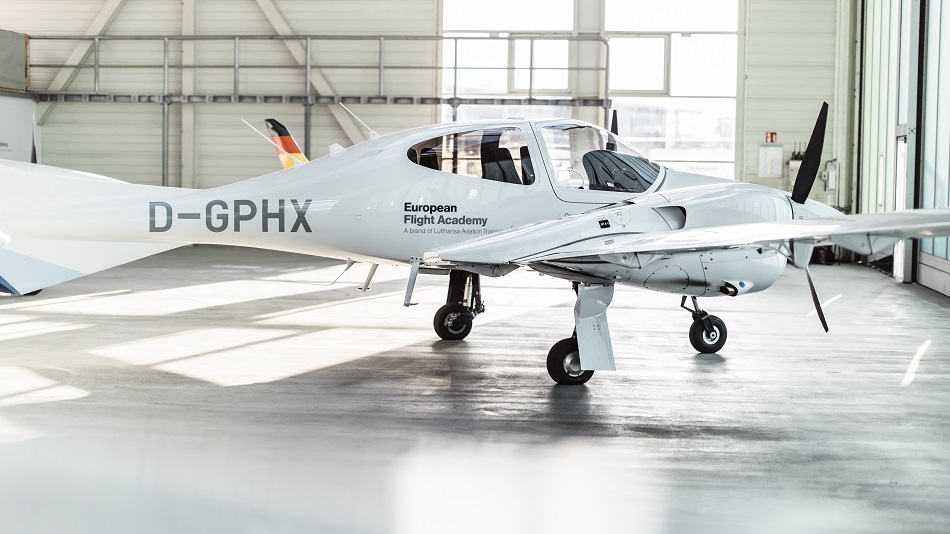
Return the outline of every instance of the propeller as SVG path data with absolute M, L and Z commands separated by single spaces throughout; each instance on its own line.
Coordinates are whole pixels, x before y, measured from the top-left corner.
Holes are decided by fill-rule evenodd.
M 829 331 L 829 328 L 821 307 L 819 299 L 807 265 L 805 268 L 806 276 L 811 294 L 817 314 L 826 333 Z
M 815 245 L 807 241 L 794 240 L 790 240 L 791 258 L 795 267 L 805 270 L 808 283 L 813 302 L 818 316 L 826 333 L 830 330 L 829 329 L 808 267 Z
M 828 103 L 824 102 L 822 106 L 812 134 L 805 151 L 792 193 L 792 200 L 800 204 L 804 204 L 816 179 L 820 165 L 826 127 L 828 110 Z

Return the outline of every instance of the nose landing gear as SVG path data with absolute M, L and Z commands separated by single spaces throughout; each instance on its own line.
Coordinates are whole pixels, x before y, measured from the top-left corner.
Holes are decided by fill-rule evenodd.
M 462 340 L 472 331 L 472 320 L 479 314 L 485 311 L 484 304 L 481 299 L 479 275 L 458 270 L 454 270 L 449 273 L 449 284 L 446 302 L 435 314 L 433 322 L 434 330 L 441 339 L 448 340 Z
M 687 297 L 683 295 L 680 306 L 691 313 L 693 322 L 689 330 L 689 340 L 694 349 L 701 353 L 708 354 L 718 352 L 725 344 L 727 337 L 727 331 L 725 323 L 718 317 L 710 314 L 700 308 L 697 297 L 691 297 L 693 310 L 685 306 Z

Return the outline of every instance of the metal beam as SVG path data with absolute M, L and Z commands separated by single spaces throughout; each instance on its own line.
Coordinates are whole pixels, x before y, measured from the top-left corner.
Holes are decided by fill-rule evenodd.
M 194 105 L 185 104 L 180 106 L 181 110 L 181 188 L 194 188 L 198 186 L 196 167 L 196 155 L 197 151 L 196 142 L 196 110 Z M 197 0 L 182 0 L 182 35 L 194 35 L 196 26 L 196 6 Z M 183 68 L 181 72 L 181 92 L 183 96 L 194 95 L 196 74 L 195 69 Z M 196 56 L 195 49 L 196 45 L 195 41 L 182 41 L 182 65 L 194 65 Z
M 107 0 L 93 21 L 87 29 L 84 35 L 89 36 L 97 36 L 102 34 L 111 24 L 126 0 Z M 78 74 L 78 69 L 65 67 L 56 72 L 46 91 L 55 92 L 64 91 Z M 94 41 L 84 41 L 79 42 L 65 61 L 65 65 L 79 65 L 86 61 L 96 44 Z M 38 125 L 43 125 L 55 104 L 50 104 L 39 110 Z
M 456 98 L 397 96 L 380 97 L 376 96 L 314 96 L 308 97 L 297 94 L 289 95 L 242 95 L 236 100 L 232 94 L 194 94 L 190 95 L 172 94 L 128 94 L 62 93 L 32 92 L 29 95 L 40 102 L 159 103 L 165 102 L 187 104 L 191 103 L 210 104 L 222 103 L 261 104 L 309 104 L 336 105 L 340 103 L 348 104 L 401 105 L 448 105 L 452 106 L 465 105 L 540 105 L 578 107 L 608 107 L 612 104 L 609 99 L 593 98 L 569 98 L 531 99 L 519 97 Z
M 330 105 L 328 109 L 352 143 L 358 143 L 368 138 L 367 134 L 355 120 L 338 105 Z M 257 4 L 278 35 L 287 36 L 292 36 L 296 34 L 290 26 L 286 19 L 276 6 L 273 0 L 256 0 Z M 319 96 L 331 97 L 337 94 L 321 71 L 311 68 L 311 84 Z M 312 59 L 307 56 L 307 50 L 298 42 L 284 39 L 284 44 L 296 62 L 300 65 L 305 65 Z

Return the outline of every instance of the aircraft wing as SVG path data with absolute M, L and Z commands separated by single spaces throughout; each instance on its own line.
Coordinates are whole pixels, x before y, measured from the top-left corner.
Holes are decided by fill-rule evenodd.
M 715 226 L 669 231 L 597 236 L 579 241 L 566 234 L 562 246 L 552 247 L 546 244 L 539 250 L 529 251 L 522 242 L 510 247 L 511 252 L 505 262 L 526 265 L 536 262 L 579 259 L 637 253 L 663 254 L 714 249 L 778 245 L 790 241 L 803 244 L 822 245 L 835 244 L 862 254 L 871 254 L 882 250 L 905 238 L 926 238 L 950 235 L 950 208 L 869 214 L 849 215 L 838 218 L 823 218 Z M 478 263 L 477 258 L 482 255 L 496 263 L 505 256 L 499 250 L 509 246 L 505 234 L 510 234 L 511 241 L 524 240 L 523 233 L 516 229 L 457 245 L 445 247 L 426 254 L 427 263 L 438 261 Z

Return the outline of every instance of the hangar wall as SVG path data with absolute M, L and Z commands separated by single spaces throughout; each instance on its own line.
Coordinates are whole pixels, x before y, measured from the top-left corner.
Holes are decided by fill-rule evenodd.
M 769 0 L 747 0 L 745 25 L 745 68 L 743 112 L 744 124 L 739 162 L 742 170 L 738 174 L 742 180 L 783 189 L 789 188 L 788 170 L 782 179 L 762 179 L 757 177 L 759 145 L 765 142 L 765 132 L 778 132 L 778 142 L 782 144 L 786 161 L 790 159 L 795 142 L 806 143 L 810 135 L 822 101 L 829 102 L 829 116 L 822 161 L 837 160 L 840 178 L 850 176 L 851 140 L 850 131 L 852 91 L 849 87 L 849 75 L 851 62 L 852 0 L 797 0 L 788 2 Z M 847 197 L 839 198 L 849 187 L 840 180 L 836 189 L 828 189 L 820 179 L 813 190 L 812 199 L 847 208 L 849 203 Z
M 33 118 L 36 113 L 36 102 L 22 95 L 0 93 L 0 147 L 0 159 L 6 159 L 30 163 L 34 141 L 38 151 L 41 147 L 40 131 L 34 131 L 32 127 Z
M 327 0 L 185 0 L 181 2 L 150 0 L 63 1 L 22 3 L 5 13 L 3 28 L 37 36 L 70 35 L 138 36 L 307 34 L 312 35 L 439 35 L 441 17 L 438 0 L 336 2 Z M 137 183 L 160 184 L 162 105 L 155 103 L 78 103 L 41 103 L 39 115 L 47 141 L 44 163 L 94 172 Z M 171 104 L 169 184 L 208 188 L 277 170 L 272 148 L 240 122 L 243 117 L 260 128 L 264 118 L 276 117 L 289 127 L 302 144 L 305 106 L 298 104 Z M 290 48 L 280 41 L 247 41 L 240 44 L 242 62 L 285 65 L 289 68 L 248 69 L 240 74 L 241 94 L 303 94 L 306 80 Z M 331 143 L 350 144 L 364 134 L 342 110 L 314 104 L 311 128 L 313 158 L 326 154 Z M 358 105 L 350 107 L 380 133 L 439 121 L 437 106 L 407 106 Z M 101 69 L 99 89 L 107 93 L 162 94 L 162 68 Z M 170 90 L 193 94 L 231 94 L 234 71 L 225 67 L 189 70 L 171 69 Z M 103 64 L 163 65 L 163 41 L 146 41 L 101 41 L 100 58 Z M 172 63 L 233 65 L 234 43 L 225 38 L 221 42 L 169 43 Z M 32 90 L 89 93 L 95 86 L 92 69 L 32 69 Z M 378 59 L 377 42 L 323 41 L 314 47 L 315 64 L 367 64 Z M 33 40 L 31 62 L 53 64 L 92 64 L 89 42 Z M 376 69 L 328 69 L 322 73 L 325 82 L 340 95 L 377 95 L 378 85 Z M 439 47 L 432 40 L 387 45 L 387 63 L 435 65 Z M 411 76 L 386 75 L 388 94 L 436 95 L 437 72 L 417 71 Z
M 788 158 L 794 141 L 806 141 L 820 101 L 829 100 L 833 109 L 824 152 L 826 160 L 836 158 L 841 166 L 839 176 L 848 177 L 850 94 L 847 87 L 852 0 L 741 0 L 742 24 L 737 150 L 737 178 L 787 189 L 788 179 L 764 180 L 756 176 L 758 147 L 766 131 L 778 131 Z M 335 2 L 328 0 L 185 0 L 179 4 L 160 0 L 108 0 L 76 2 L 24 3 L 5 17 L 4 28 L 39 35 L 271 35 L 288 32 L 328 35 L 378 34 L 435 36 L 441 34 L 441 1 L 433 0 Z M 139 183 L 159 184 L 161 106 L 157 104 L 123 104 L 60 103 L 41 105 L 41 118 L 49 137 L 45 162 L 100 173 Z M 287 125 L 301 141 L 304 125 L 303 106 L 296 104 L 172 104 L 170 185 L 210 187 L 273 171 L 267 146 L 239 122 L 242 117 L 258 125 L 261 119 L 274 115 Z M 244 71 L 240 77 L 241 88 L 250 92 L 302 92 L 302 71 L 292 68 L 295 58 L 283 43 L 275 42 L 241 43 L 242 60 L 269 61 L 289 67 Z M 440 120 L 438 106 L 355 105 L 355 112 L 381 133 Z M 325 154 L 330 143 L 350 144 L 363 133 L 339 110 L 316 104 L 313 109 L 311 157 Z M 99 82 L 103 91 L 154 93 L 162 78 L 160 69 L 103 69 Z M 171 90 L 194 94 L 231 91 L 233 71 L 221 68 L 193 72 L 172 70 Z M 170 43 L 173 58 L 220 64 L 225 67 L 234 60 L 233 44 L 226 39 L 220 42 Z M 103 54 L 122 64 L 161 63 L 161 41 L 102 43 Z M 41 90 L 89 91 L 95 85 L 90 68 L 68 76 L 59 69 L 34 69 L 34 88 Z M 407 77 L 404 72 L 387 74 L 387 93 L 422 95 L 439 93 L 438 72 L 420 70 Z M 377 94 L 376 70 L 325 70 L 324 75 L 338 93 Z M 314 54 L 318 62 L 356 63 L 376 61 L 375 48 L 345 42 L 320 44 Z M 387 63 L 436 65 L 441 46 L 421 42 L 388 50 Z M 33 60 L 59 64 L 84 60 L 77 41 L 48 41 L 35 48 Z M 577 2 L 576 11 L 590 5 L 602 11 L 602 2 Z M 838 193 L 828 190 L 815 196 L 833 202 Z

